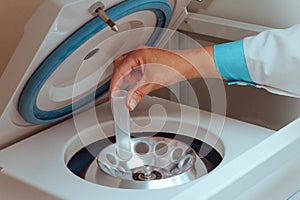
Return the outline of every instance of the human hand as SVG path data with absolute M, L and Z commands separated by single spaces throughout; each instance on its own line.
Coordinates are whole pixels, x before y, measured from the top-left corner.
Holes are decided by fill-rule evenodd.
M 179 51 L 173 51 L 153 48 L 143 47 L 118 57 L 114 62 L 114 71 L 110 87 L 110 95 L 114 90 L 122 88 L 123 85 L 131 86 L 127 96 L 126 103 L 129 109 L 132 111 L 143 97 L 152 91 L 172 84 L 179 81 L 203 76 L 207 77 L 211 77 L 215 76 L 211 72 L 211 67 L 204 68 L 199 71 L 199 63 L 205 65 L 209 64 L 215 66 L 211 58 L 211 54 L 208 54 L 206 50 L 202 49 Z M 207 58 L 202 60 L 201 58 Z

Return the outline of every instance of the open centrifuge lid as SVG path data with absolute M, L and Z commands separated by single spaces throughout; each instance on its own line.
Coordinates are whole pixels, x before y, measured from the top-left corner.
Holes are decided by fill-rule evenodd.
M 106 23 L 97 16 L 86 23 L 73 33 L 51 52 L 41 63 L 30 77 L 21 93 L 18 104 L 18 108 L 19 112 L 28 123 L 35 124 L 45 124 L 50 123 L 64 119 L 79 111 L 87 105 L 108 92 L 110 81 L 108 77 L 92 90 L 90 88 L 86 91 L 82 92 L 75 100 L 72 96 L 68 96 L 68 101 L 63 100 L 65 97 L 49 106 L 47 102 L 53 102 L 48 98 L 52 98 L 50 92 L 54 89 L 49 86 L 45 87 L 46 83 L 55 79 L 55 76 L 63 77 L 60 71 L 61 65 L 69 70 L 69 72 L 64 70 L 64 74 L 73 73 L 72 63 L 72 59 L 76 60 L 77 56 L 76 53 L 80 52 L 80 49 L 88 48 L 88 52 L 83 58 L 89 57 L 89 54 L 105 54 L 101 48 L 96 48 L 97 44 L 91 48 L 85 46 L 89 41 L 94 39 L 98 34 L 98 38 L 107 28 Z M 140 21 L 146 21 L 150 18 L 155 18 L 154 28 L 147 40 L 146 45 L 154 46 L 164 31 L 160 28 L 167 28 L 172 16 L 172 10 L 167 0 L 126 0 L 105 11 L 112 20 L 117 22 L 128 16 L 136 14 Z M 59 92 L 65 95 L 72 94 L 72 85 L 67 87 L 62 87 Z M 40 106 L 44 102 L 48 105 Z M 65 91 L 68 87 L 70 91 Z M 83 84 L 77 87 L 85 86 Z M 139 23 L 135 21 L 134 23 Z

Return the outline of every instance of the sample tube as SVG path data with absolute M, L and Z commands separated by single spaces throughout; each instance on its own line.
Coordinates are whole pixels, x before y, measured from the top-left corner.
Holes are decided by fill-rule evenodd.
M 123 160 L 128 160 L 132 157 L 131 151 L 131 147 L 130 126 L 130 118 L 129 111 L 126 105 L 126 97 L 128 92 L 124 90 L 117 90 L 112 93 L 112 109 L 114 120 L 115 129 L 116 141 L 116 151 L 119 158 Z

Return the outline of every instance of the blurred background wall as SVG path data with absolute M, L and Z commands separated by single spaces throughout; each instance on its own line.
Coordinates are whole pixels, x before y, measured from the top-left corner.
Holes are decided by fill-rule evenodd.
M 0 0 L 0 31 L 1 35 L 0 40 L 0 76 L 2 74 L 9 61 L 23 34 L 23 30 L 26 23 L 36 9 L 44 0 L 24 0 L 26 1 L 18 0 Z

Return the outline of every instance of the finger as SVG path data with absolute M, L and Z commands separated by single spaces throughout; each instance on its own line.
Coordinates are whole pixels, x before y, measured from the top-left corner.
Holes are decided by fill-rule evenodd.
M 116 70 L 117 66 L 120 66 L 123 62 L 126 56 L 124 55 L 122 55 L 114 59 L 113 66 L 113 74 L 110 85 L 110 92 L 111 94 L 113 89 L 117 89 L 118 87 L 117 83 L 115 82 L 117 81 L 119 77 L 113 77 L 117 74 L 114 72 L 118 70 Z
M 113 62 L 114 66 L 118 66 L 121 65 L 121 64 L 127 56 L 128 55 L 122 54 L 124 55 L 119 56 L 116 58 L 115 58 Z
M 118 58 L 114 61 L 114 70 L 110 85 L 110 93 L 111 95 L 113 91 L 121 87 L 124 77 L 128 74 L 129 74 L 132 69 L 133 68 L 134 68 L 136 64 L 135 63 L 132 59 L 123 56 Z
M 142 79 L 143 74 L 143 70 L 142 67 L 139 67 L 134 69 L 129 73 L 131 74 L 126 75 L 124 78 L 124 83 L 125 81 L 128 85 L 132 85 L 135 84 Z
M 149 84 L 139 84 L 137 85 L 132 89 L 128 92 L 127 97 L 126 103 L 129 109 L 129 110 L 133 111 L 138 104 L 141 100 L 144 97 L 151 92 L 162 87 L 161 85 L 152 83 L 147 83 Z

